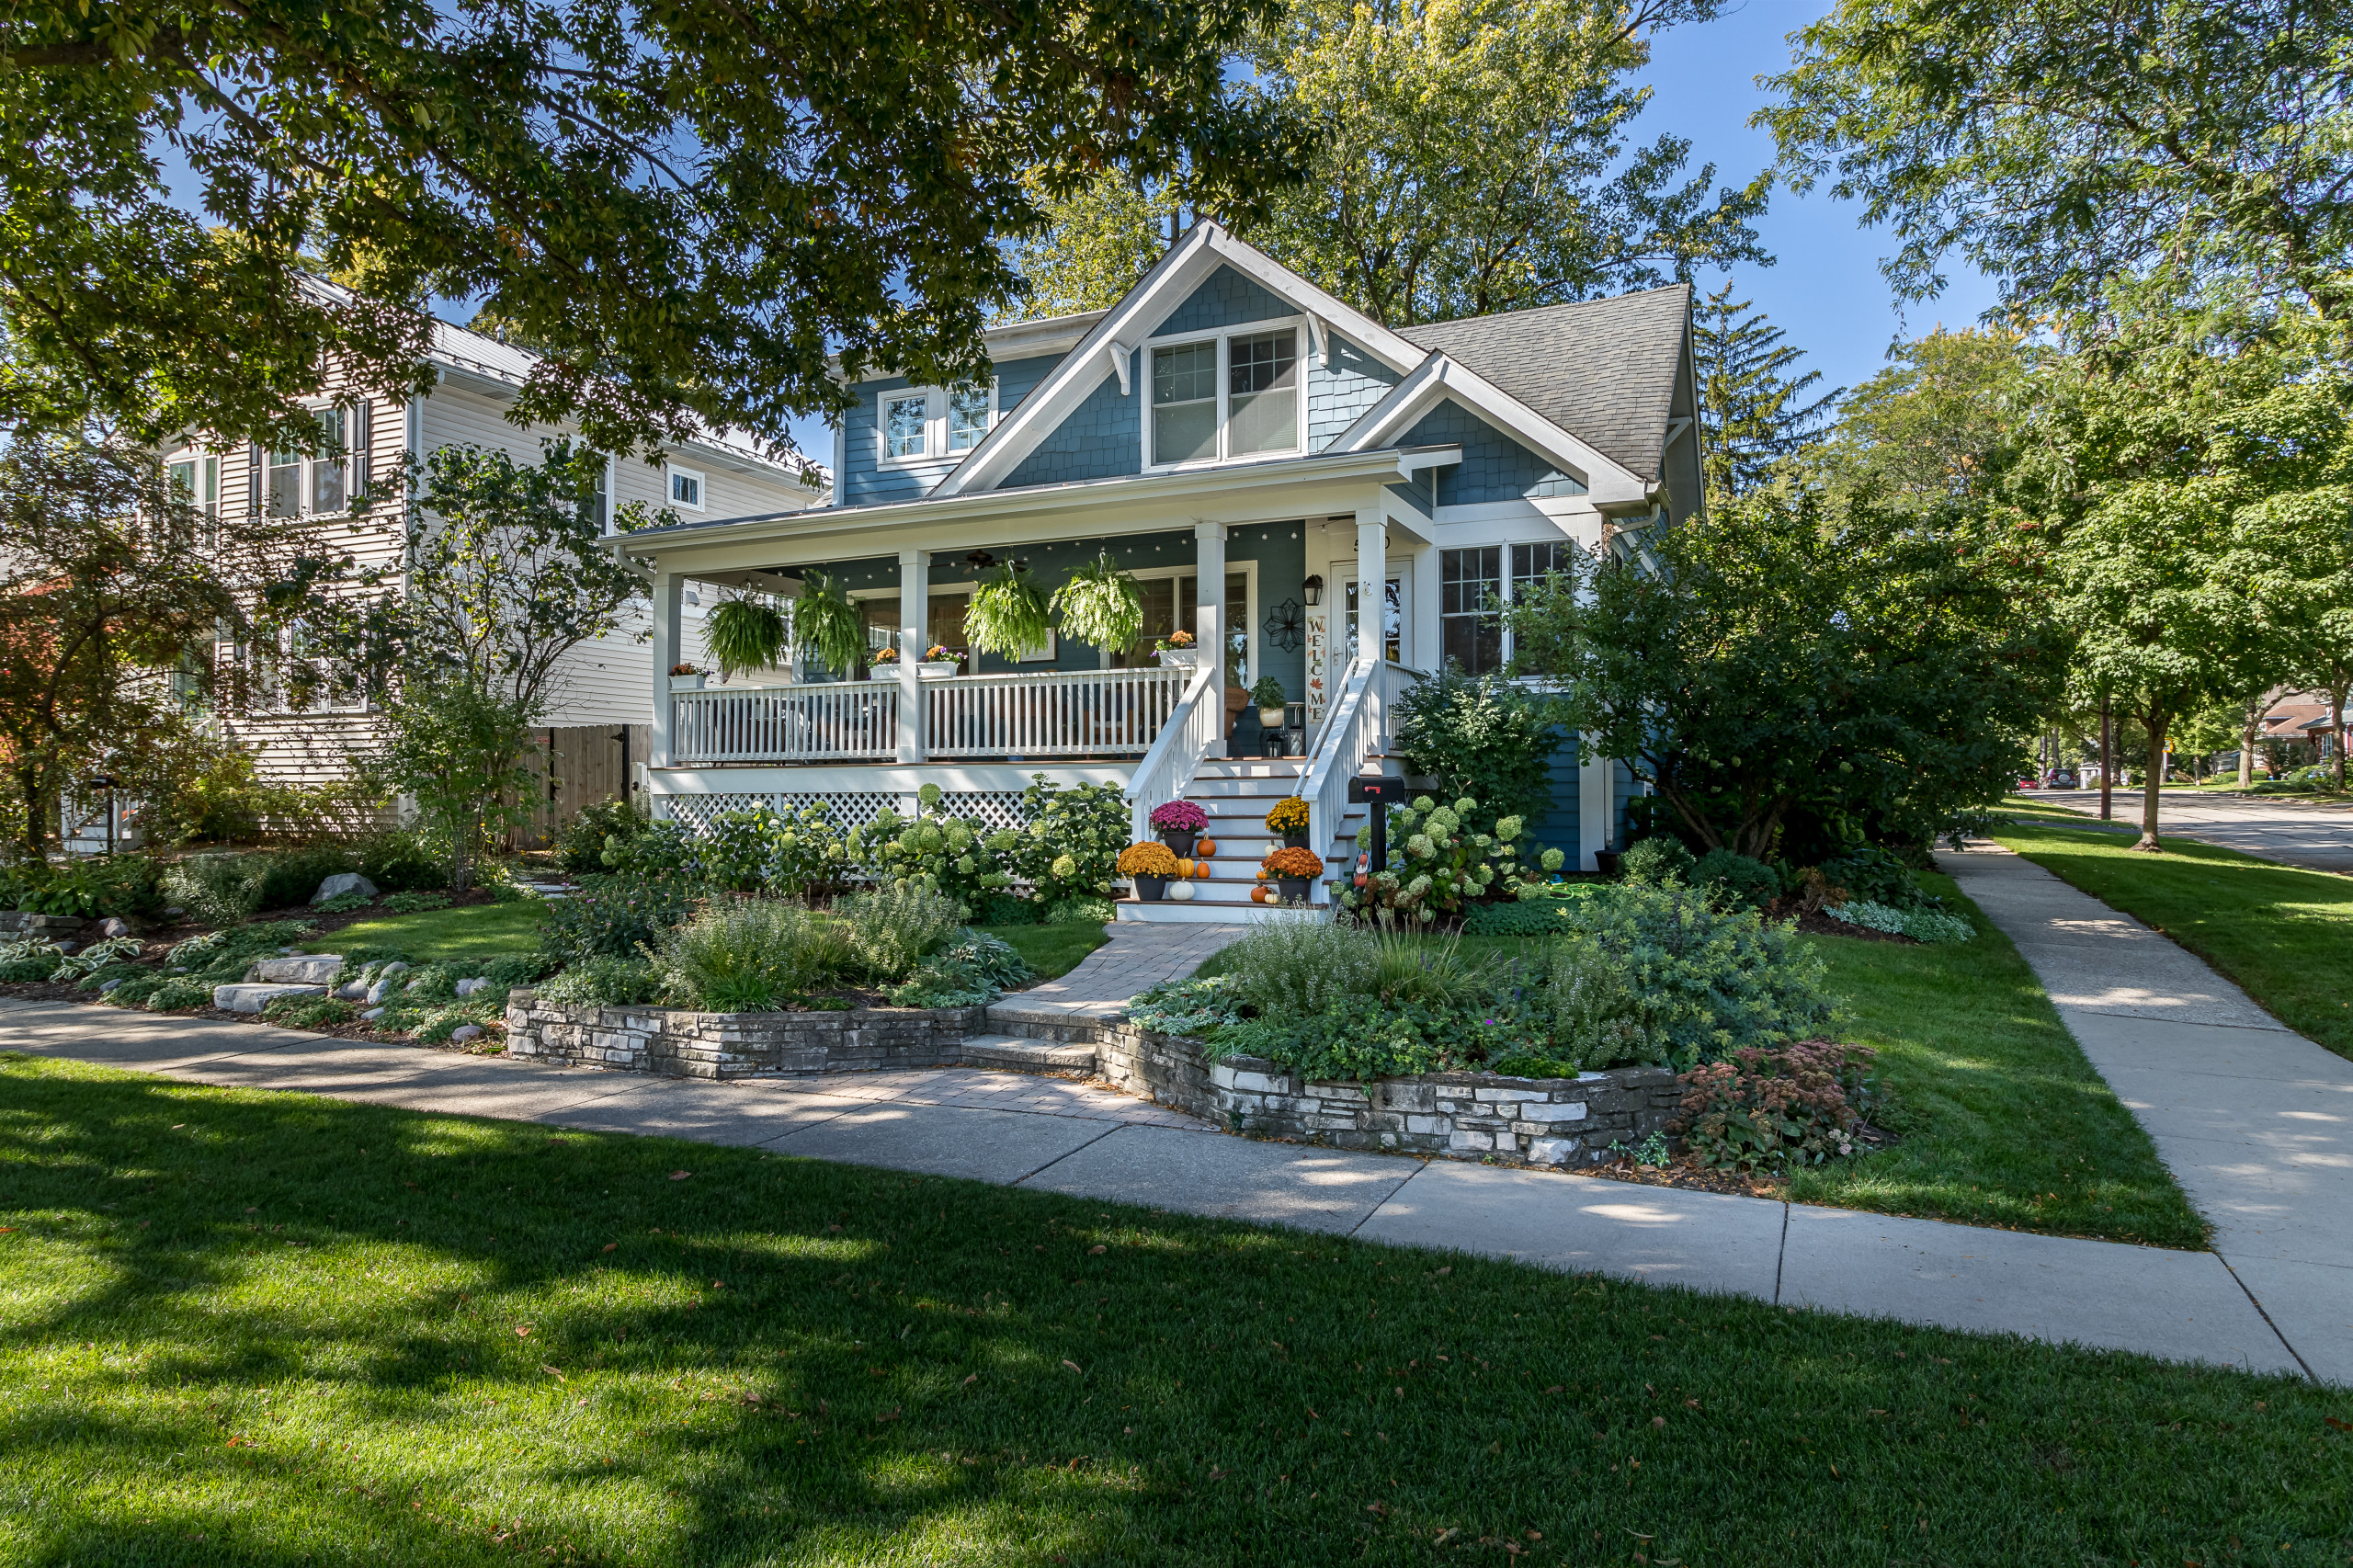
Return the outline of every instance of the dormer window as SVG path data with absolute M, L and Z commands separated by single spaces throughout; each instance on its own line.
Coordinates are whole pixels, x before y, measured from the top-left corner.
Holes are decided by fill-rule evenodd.
M 984 437 L 991 423 L 992 392 L 990 389 L 983 387 L 961 387 L 949 391 L 947 401 L 947 449 L 951 453 L 970 450 Z
M 1302 445 L 1298 332 L 1295 327 L 1234 333 L 1194 342 L 1154 347 L 1151 352 L 1149 443 L 1148 464 L 1156 468 L 1301 450 Z
M 984 386 L 937 387 L 889 391 L 880 394 L 878 409 L 881 461 L 886 465 L 933 462 L 958 458 L 977 447 L 995 422 L 995 391 L 994 382 Z
M 668 469 L 670 485 L 670 501 L 672 506 L 696 510 L 704 509 L 704 477 L 699 472 L 672 467 Z
M 886 451 L 891 458 L 902 460 L 926 457 L 928 428 L 927 394 L 919 392 L 886 400 L 884 423 Z

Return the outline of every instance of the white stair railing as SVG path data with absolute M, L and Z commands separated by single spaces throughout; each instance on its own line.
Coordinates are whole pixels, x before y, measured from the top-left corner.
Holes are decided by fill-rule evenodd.
M 1222 670 L 1205 659 L 1194 671 L 1176 709 L 1156 736 L 1137 767 L 1124 796 L 1131 808 L 1132 841 L 1142 842 L 1153 836 L 1148 819 L 1154 809 L 1179 798 L 1222 734 L 1224 705 Z
M 1326 855 L 1339 836 L 1349 808 L 1348 787 L 1370 756 L 1387 749 L 1394 738 L 1398 699 L 1417 674 L 1392 660 L 1354 667 L 1329 713 L 1300 792 L 1310 806 L 1310 843 Z M 1319 903 L 1326 900 L 1320 883 L 1312 894 Z

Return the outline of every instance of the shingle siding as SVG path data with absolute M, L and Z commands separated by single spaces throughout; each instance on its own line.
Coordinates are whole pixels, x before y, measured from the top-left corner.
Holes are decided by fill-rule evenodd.
M 1311 369 L 1309 379 L 1309 452 L 1321 452 L 1378 403 L 1402 379 L 1398 373 L 1336 333 L 1329 335 L 1331 365 L 1327 368 L 1319 362 Z
M 1299 309 L 1229 267 L 1221 267 L 1154 329 L 1153 335 L 1161 336 L 1210 331 L 1251 322 L 1283 318 L 1300 314 Z
M 1525 498 L 1586 494 L 1585 484 L 1556 471 L 1548 462 L 1449 399 L 1426 415 L 1397 444 L 1401 446 L 1459 444 L 1463 450 L 1463 462 L 1437 471 L 1436 501 L 1440 507 Z
M 1122 397 L 1118 381 L 1107 366 L 1103 380 L 1079 406 L 1018 463 L 998 488 L 1003 489 L 1138 474 L 1141 471 L 1140 399 L 1142 390 L 1142 350 L 1131 354 L 1131 393 Z
M 1545 808 L 1529 817 L 1528 836 L 1540 848 L 1560 848 L 1565 856 L 1564 872 L 1577 869 L 1580 858 L 1581 803 L 1581 776 L 1575 742 L 1573 736 L 1565 739 L 1548 760 L 1550 795 Z

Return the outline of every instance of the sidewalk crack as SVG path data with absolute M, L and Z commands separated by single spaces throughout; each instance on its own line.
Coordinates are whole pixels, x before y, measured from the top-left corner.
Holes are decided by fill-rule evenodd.
M 2251 1304 L 2279 1340 L 2282 1346 L 2303 1371 L 2308 1380 L 2317 1384 L 2321 1381 L 2297 1348 L 2288 1338 L 2226 1256 L 2217 1250 L 2213 1254 L 2240 1286 Z

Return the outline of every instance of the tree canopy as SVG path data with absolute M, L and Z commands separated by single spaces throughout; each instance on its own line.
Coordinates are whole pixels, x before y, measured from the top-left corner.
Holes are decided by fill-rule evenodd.
M 1846 390 L 1842 388 L 1807 399 L 1822 373 L 1788 374 L 1805 351 L 1784 341 L 1785 334 L 1747 301 L 1733 301 L 1730 281 L 1704 297 L 1694 317 L 1694 352 L 1699 380 L 1698 408 L 1703 436 L 1705 484 L 1711 497 L 1744 495 L 1768 481 L 1779 464 L 1822 441 L 1832 406 Z
M 1300 147 L 1279 116 L 1224 82 L 1223 62 L 1275 0 L 1209 0 L 1166 7 L 1050 0 L 987 6 L 863 0 L 683 0 L 651 7 L 608 0 L 392 0 L 364 6 L 132 0 L 103 8 L 0 4 L 0 320 L 14 358 L 0 374 L 0 424 L 78 430 L 95 416 L 142 440 L 187 428 L 292 446 L 317 435 L 301 403 L 330 364 L 387 395 L 423 386 L 430 296 L 475 300 L 546 354 L 515 406 L 517 420 L 575 421 L 591 447 L 615 452 L 684 436 L 697 419 L 779 437 L 789 418 L 841 406 L 829 354 L 852 376 L 878 363 L 940 382 L 978 372 L 980 325 L 1019 285 L 999 241 L 1037 226 L 1040 204 L 1113 167 L 1160 178 L 1242 218 L 1263 212 L 1266 189 L 1296 172 Z M 201 218 L 172 201 L 166 159 L 193 185 Z
M 1783 98 L 1756 117 L 1777 136 L 1782 176 L 1799 189 L 1827 176 L 1834 194 L 1863 202 L 1865 222 L 1888 226 L 1901 245 L 1883 266 L 1900 299 L 1927 300 L 1944 288 L 1943 259 L 1953 250 L 2001 282 L 2011 303 L 2033 309 L 2097 310 L 2110 279 L 2161 266 L 2256 275 L 2338 316 L 2353 301 L 2353 190 L 2345 158 L 2353 125 L 2353 4 L 2331 0 L 1841 0 L 1827 17 L 1790 36 L 1799 51 L 1790 68 L 1767 81 Z

